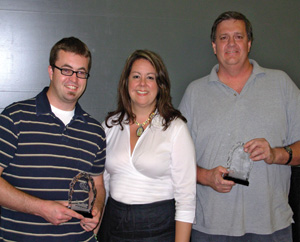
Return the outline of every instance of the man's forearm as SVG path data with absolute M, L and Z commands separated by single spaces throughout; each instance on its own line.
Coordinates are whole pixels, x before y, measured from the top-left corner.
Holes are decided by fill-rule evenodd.
M 10 184 L 4 179 L 0 176 L 0 205 L 7 208 L 22 212 L 31 214 L 38 215 L 38 210 L 41 206 L 42 200 L 33 196 L 30 195 L 22 191 L 21 191 Z
M 208 181 L 208 171 L 205 169 L 198 166 L 197 167 L 197 183 L 204 185 L 208 185 L 209 184 Z
M 285 165 L 289 159 L 290 155 L 289 154 L 285 149 L 280 147 L 281 148 L 274 148 L 274 164 L 278 164 Z M 287 164 L 293 166 L 300 165 L 300 141 L 298 141 L 293 144 L 289 145 L 292 150 L 292 160 Z

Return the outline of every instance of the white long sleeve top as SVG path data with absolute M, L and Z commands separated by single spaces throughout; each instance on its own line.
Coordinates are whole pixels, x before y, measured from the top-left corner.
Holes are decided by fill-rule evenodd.
M 106 187 L 109 189 L 110 195 L 113 199 L 126 204 L 146 204 L 175 198 L 176 213 L 175 220 L 192 223 L 194 221 L 195 213 L 196 179 L 196 171 L 195 152 L 194 145 L 186 125 L 181 119 L 177 119 L 171 122 L 167 130 L 163 131 L 162 121 L 162 117 L 157 114 L 138 140 L 132 153 L 130 147 L 130 130 L 128 124 L 123 124 L 124 129 L 122 131 L 119 125 L 109 128 L 103 123 L 107 138 L 106 173 L 105 177 Z M 111 118 L 108 123 L 111 124 Z

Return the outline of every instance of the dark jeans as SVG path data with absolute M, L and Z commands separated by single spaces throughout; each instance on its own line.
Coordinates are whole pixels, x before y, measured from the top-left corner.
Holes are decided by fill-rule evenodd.
M 292 226 L 290 226 L 286 228 L 275 232 L 273 234 L 267 235 L 254 234 L 248 233 L 242 236 L 234 236 L 214 235 L 207 234 L 194 230 L 192 230 L 192 237 L 191 242 L 292 242 L 291 227 Z
M 109 197 L 105 210 L 103 219 L 97 236 L 99 242 L 175 242 L 175 199 L 142 205 L 127 205 L 116 201 Z
M 294 213 L 293 218 L 295 222 L 292 226 L 293 240 L 295 242 L 300 242 L 300 167 L 292 167 L 291 184 L 289 198 L 289 203 Z

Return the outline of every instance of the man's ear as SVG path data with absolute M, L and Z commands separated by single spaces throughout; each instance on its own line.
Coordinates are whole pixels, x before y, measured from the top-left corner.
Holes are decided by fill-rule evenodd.
M 49 65 L 48 68 L 48 72 L 50 80 L 52 80 L 53 76 L 53 70 L 52 66 Z
M 251 41 L 248 41 L 248 53 L 249 53 L 251 49 L 252 43 Z
M 213 41 L 212 43 L 212 47 L 215 55 L 216 55 L 216 45 Z

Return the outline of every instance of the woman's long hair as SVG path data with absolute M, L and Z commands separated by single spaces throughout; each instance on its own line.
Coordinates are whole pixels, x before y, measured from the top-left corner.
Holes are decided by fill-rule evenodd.
M 113 126 L 108 125 L 108 121 L 112 116 L 117 115 L 115 119 L 112 120 L 112 125 L 120 125 L 122 130 L 123 130 L 122 122 L 129 123 L 134 121 L 136 117 L 132 110 L 131 103 L 131 99 L 128 90 L 128 81 L 129 77 L 132 67 L 133 63 L 137 60 L 142 59 L 149 61 L 156 71 L 156 81 L 158 88 L 158 93 L 156 99 L 156 108 L 163 119 L 164 131 L 168 128 L 172 120 L 179 118 L 186 122 L 187 122 L 184 116 L 178 110 L 173 107 L 170 92 L 170 81 L 168 73 L 166 68 L 160 56 L 152 51 L 146 50 L 135 50 L 128 58 L 123 69 L 119 82 L 118 89 L 118 105 L 116 111 L 109 112 L 105 120 L 106 126 L 110 128 Z

